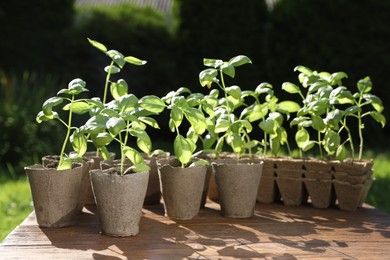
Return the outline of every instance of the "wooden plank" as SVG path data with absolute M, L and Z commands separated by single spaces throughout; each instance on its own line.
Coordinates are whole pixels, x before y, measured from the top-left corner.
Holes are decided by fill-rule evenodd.
M 289 207 L 278 204 L 257 204 L 253 218 L 247 219 L 233 219 L 220 216 L 219 204 L 209 201 L 193 220 L 185 221 L 174 221 L 164 216 L 163 204 L 144 208 L 140 226 L 140 234 L 134 237 L 117 238 L 101 235 L 99 223 L 95 208 L 86 209 L 79 215 L 77 224 L 72 227 L 56 229 L 38 228 L 34 212 L 0 244 L 0 259 L 104 259 L 108 258 L 123 259 L 221 259 L 251 258 L 256 259 L 325 259 L 388 259 L 390 252 L 390 216 L 367 205 L 355 212 L 347 212 L 336 209 L 316 209 L 308 205 Z

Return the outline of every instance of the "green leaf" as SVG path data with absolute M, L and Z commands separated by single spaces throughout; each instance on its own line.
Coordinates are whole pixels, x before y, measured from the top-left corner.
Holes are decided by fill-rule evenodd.
M 300 88 L 296 85 L 292 83 L 288 82 L 286 82 L 282 84 L 282 89 L 291 94 L 300 93 Z
M 119 73 L 121 70 L 121 69 L 114 65 L 110 66 L 106 66 L 104 69 L 104 70 L 106 73 L 115 74 Z
M 310 136 L 307 130 L 303 128 L 302 128 L 296 132 L 295 139 L 297 144 L 299 148 L 303 149 L 306 146 L 310 139 Z
M 148 117 L 140 117 L 137 119 L 144 123 L 156 129 L 159 129 L 159 127 L 158 123 L 154 118 Z
M 236 133 L 232 133 L 234 134 L 228 136 L 227 138 L 227 142 L 231 147 L 235 153 L 243 153 L 244 143 L 240 135 Z
M 51 120 L 55 118 L 59 118 L 58 113 L 56 112 L 51 112 L 53 113 L 49 116 L 47 116 L 42 112 L 44 111 L 41 111 L 37 114 L 36 119 L 37 123 L 40 123 L 44 121 L 47 121 Z
M 313 115 L 312 118 L 312 125 L 313 129 L 315 129 L 317 131 L 323 131 L 325 128 L 326 127 L 324 122 L 322 118 L 319 116 Z
M 343 84 L 342 83 L 341 80 L 345 78 L 348 78 L 348 75 L 346 73 L 342 72 L 335 72 L 337 73 L 333 73 L 330 78 L 331 80 L 331 84 L 332 86 L 336 84 L 339 85 Z
M 158 97 L 153 95 L 149 95 L 141 98 L 139 104 L 140 102 L 140 106 L 146 110 L 157 114 L 161 113 L 165 108 L 166 106 L 164 102 Z
M 89 90 L 85 88 L 86 84 L 86 82 L 81 79 L 77 78 L 68 83 L 68 90 L 62 90 L 58 92 L 58 95 L 63 93 L 71 95 L 77 95 L 83 92 L 87 91 Z
M 384 127 L 386 123 L 386 119 L 384 115 L 376 111 L 373 111 L 369 112 L 369 115 L 375 120 L 379 123 L 381 123 L 382 127 Z
M 229 123 L 228 120 L 227 120 L 223 118 L 218 118 L 216 122 L 215 129 L 215 133 L 222 133 L 227 131 L 229 127 Z
M 170 113 L 170 117 L 172 121 L 173 122 L 175 127 L 179 127 L 181 125 L 184 115 L 182 110 L 175 106 L 173 106 Z
M 141 66 L 139 65 L 144 65 L 148 62 L 146 60 L 142 60 L 132 56 L 128 56 L 124 58 L 125 61 L 131 64 Z
M 57 170 L 67 170 L 72 168 L 72 162 L 71 158 L 67 157 L 68 158 L 62 158 L 62 161 L 61 159 L 58 165 Z
M 106 132 L 101 132 L 91 138 L 95 146 L 95 147 L 100 148 L 105 146 L 111 143 L 113 139 L 112 135 Z
M 131 112 L 135 110 L 138 106 L 139 99 L 134 95 L 132 94 L 125 94 L 127 95 L 121 96 L 118 100 L 118 107 L 121 112 Z
M 87 139 L 85 135 L 78 129 L 76 129 L 70 137 L 70 141 L 75 152 L 76 150 L 78 157 L 81 157 L 86 153 L 87 149 Z
M 247 56 L 243 55 L 239 55 L 237 56 L 236 56 L 229 60 L 229 64 L 235 67 L 241 66 L 245 64 L 251 64 L 252 62 Z
M 123 148 L 123 152 L 126 157 L 134 164 L 132 165 L 141 165 L 145 163 L 145 162 L 141 154 L 136 150 L 135 149 L 128 146 L 124 146 Z
M 132 136 L 137 137 L 137 144 L 138 146 L 144 153 L 149 154 L 152 148 L 152 144 L 151 140 L 149 136 L 144 130 L 136 129 L 130 129 L 130 133 Z
M 371 91 L 373 85 L 370 79 L 370 77 L 365 77 L 365 78 L 358 81 L 357 86 L 358 89 L 360 93 L 366 93 Z
M 202 134 L 207 128 L 206 120 L 202 112 L 199 110 L 195 108 L 188 108 L 183 111 L 185 116 L 190 123 L 192 127 L 193 127 L 196 134 Z
M 174 153 L 180 162 L 184 165 L 191 161 L 193 150 L 193 146 L 190 142 L 190 141 L 180 135 L 177 135 L 174 141 Z
M 106 126 L 107 129 L 112 136 L 112 137 L 116 137 L 120 132 L 126 128 L 126 122 L 121 118 L 112 117 L 107 121 Z
M 338 160 L 342 161 L 346 158 L 347 154 L 347 151 L 344 145 L 340 145 L 337 149 L 336 154 L 336 156 Z
M 203 60 L 203 64 L 208 67 L 212 67 L 217 68 L 223 64 L 223 61 L 219 59 L 215 59 L 205 58 Z
M 241 100 L 242 99 L 241 96 L 242 91 L 241 91 L 240 87 L 236 86 L 230 86 L 232 87 L 227 87 L 226 89 L 226 93 L 232 97 L 237 100 Z
M 123 68 L 123 66 L 124 66 L 126 62 L 125 63 L 124 57 L 121 53 L 115 50 L 109 50 L 107 53 L 107 55 L 120 67 L 118 68 Z
M 77 101 L 75 102 L 66 104 L 63 108 L 63 110 L 67 111 L 71 109 L 70 108 L 72 109 L 72 113 L 79 114 L 84 114 L 88 112 L 92 109 L 92 106 L 88 103 L 84 101 Z
M 328 154 L 329 155 L 333 155 L 337 150 L 340 145 L 340 141 L 341 139 L 339 134 L 334 131 L 330 130 L 326 132 L 324 136 L 324 147 Z
M 298 109 L 302 109 L 301 108 L 299 104 L 293 101 L 283 101 L 277 104 L 277 109 L 281 112 L 295 113 L 296 112 L 300 110 Z
M 373 106 L 376 111 L 381 112 L 383 111 L 384 107 L 381 99 L 375 95 L 371 94 L 363 94 L 363 98 L 370 104 Z
M 103 44 L 89 38 L 87 38 L 90 44 L 101 51 L 105 53 L 107 52 L 107 48 Z
M 306 75 L 311 75 L 313 73 L 312 70 L 304 66 L 300 65 L 298 67 L 297 65 L 294 69 L 294 71 L 298 71 Z
M 53 116 L 53 113 L 52 108 L 62 103 L 63 102 L 63 98 L 61 97 L 53 97 L 51 98 L 50 98 L 43 103 L 42 110 L 45 116 L 49 118 Z
M 115 100 L 118 100 L 120 97 L 125 95 L 128 94 L 128 85 L 126 81 L 122 79 L 120 79 L 115 83 L 111 83 L 110 88 L 111 94 Z
M 220 67 L 223 73 L 231 77 L 232 78 L 236 77 L 235 76 L 235 70 L 234 66 L 231 65 L 227 63 L 225 63 Z
M 218 74 L 218 70 L 217 69 L 209 68 L 210 69 L 206 69 L 200 72 L 199 76 L 199 80 L 202 87 L 208 86 L 206 87 L 211 88 L 212 83 L 214 82 L 218 82 L 218 79 L 216 78 Z
M 362 110 L 361 109 L 359 106 L 353 105 L 355 106 L 351 106 L 346 109 L 344 113 L 346 115 L 344 116 L 349 116 L 357 113 Z
M 260 122 L 259 126 L 265 133 L 270 134 L 274 134 L 275 132 L 275 125 L 273 120 L 271 120 L 267 119 L 267 120 Z
M 205 166 L 209 165 L 209 162 L 208 161 L 203 159 L 200 159 L 195 161 L 191 164 L 194 166 L 200 166 L 207 165 Z
M 326 125 L 327 125 L 335 129 L 336 129 L 340 128 L 338 126 L 343 116 L 343 112 L 338 109 L 336 109 L 334 110 L 329 112 L 326 117 L 325 121 Z
M 102 115 L 96 115 L 92 117 L 82 126 L 83 130 L 91 134 L 97 134 L 105 130 L 106 128 L 106 123 L 109 119 L 109 117 Z

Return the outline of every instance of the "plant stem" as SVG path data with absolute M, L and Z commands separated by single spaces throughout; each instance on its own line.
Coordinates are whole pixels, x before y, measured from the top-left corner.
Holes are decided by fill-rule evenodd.
M 111 71 L 114 64 L 114 61 L 112 61 L 109 67 L 106 78 L 105 87 L 104 87 L 103 104 L 107 103 L 106 102 L 108 89 L 109 80 L 110 82 Z
M 318 133 L 318 143 L 320 154 L 321 159 L 323 159 L 323 155 L 321 141 L 321 134 L 319 130 Z
M 66 145 L 69 139 L 70 135 L 71 128 L 72 116 L 72 106 L 74 99 L 74 95 L 72 95 L 71 102 L 71 104 L 69 108 L 69 114 L 67 128 L 66 136 L 64 141 L 62 147 L 60 155 L 60 158 L 58 166 L 59 167 L 62 163 L 64 159 L 64 155 L 66 147 Z

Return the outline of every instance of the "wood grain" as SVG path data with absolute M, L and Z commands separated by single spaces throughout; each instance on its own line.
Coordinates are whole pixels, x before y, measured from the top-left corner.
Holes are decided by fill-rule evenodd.
M 366 205 L 355 212 L 348 212 L 337 209 L 316 209 L 308 205 L 290 207 L 279 204 L 257 204 L 254 216 L 248 219 L 237 219 L 225 218 L 220 215 L 219 204 L 209 201 L 194 219 L 185 221 L 174 221 L 164 216 L 163 204 L 144 207 L 140 227 L 140 233 L 134 237 L 119 238 L 106 236 L 100 233 L 100 228 L 95 208 L 84 209 L 75 226 L 66 228 L 53 229 L 41 228 L 37 226 L 34 212 L 4 240 L 0 247 L 0 259 L 238 259 L 390 259 L 390 216 L 376 209 Z

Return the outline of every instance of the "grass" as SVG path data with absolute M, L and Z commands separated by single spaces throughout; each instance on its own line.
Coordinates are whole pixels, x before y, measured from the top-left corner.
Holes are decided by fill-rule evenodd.
M 0 181 L 0 242 L 17 226 L 30 214 L 33 208 L 32 205 L 30 191 L 28 182 L 26 178 L 21 178 L 17 179 L 9 179 L 5 181 Z
M 390 214 L 390 157 L 390 153 L 381 153 L 371 157 L 371 158 L 375 158 L 373 167 L 375 180 L 366 200 L 367 203 L 374 206 L 379 209 Z
M 26 176 L 22 178 L 16 179 L 12 178 L 7 180 L 3 178 L 0 182 L 0 242 L 17 226 L 30 214 L 33 208 L 32 205 L 29 185 Z M 390 213 L 390 152 L 385 153 L 370 153 L 366 154 L 365 158 L 374 158 L 374 175 L 375 181 L 368 195 L 366 202 L 385 212 Z

